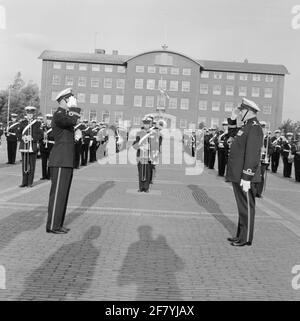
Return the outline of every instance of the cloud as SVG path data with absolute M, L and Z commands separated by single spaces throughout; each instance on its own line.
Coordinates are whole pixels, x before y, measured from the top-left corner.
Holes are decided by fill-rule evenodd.
M 35 51 L 40 51 L 45 49 L 49 44 L 49 42 L 45 36 L 39 34 L 31 33 L 19 33 L 15 35 L 15 37 L 19 45 L 20 45 L 24 48 Z

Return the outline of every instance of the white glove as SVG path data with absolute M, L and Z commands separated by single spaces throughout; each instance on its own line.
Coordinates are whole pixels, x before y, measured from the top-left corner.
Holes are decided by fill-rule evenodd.
M 243 191 L 247 193 L 249 191 L 251 182 L 249 181 L 248 181 L 241 179 L 240 186 L 242 186 L 243 190 Z

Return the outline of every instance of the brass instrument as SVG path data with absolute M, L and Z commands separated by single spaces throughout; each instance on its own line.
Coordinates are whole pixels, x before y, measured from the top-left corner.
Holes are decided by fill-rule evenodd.
M 271 163 L 270 162 L 270 159 L 268 154 L 269 144 L 269 135 L 265 135 L 267 136 L 265 137 L 263 137 L 263 144 L 261 150 L 261 159 L 260 159 L 262 163 L 267 164 Z M 266 138 L 267 139 L 266 148 L 264 145 L 264 139 Z
M 290 148 L 289 153 L 287 159 L 288 159 L 288 163 L 292 163 L 294 160 L 294 154 L 293 156 L 292 152 Z
M 30 120 L 29 119 L 28 124 L 23 131 L 22 136 L 22 138 L 24 142 L 24 149 L 19 149 L 21 150 L 19 151 L 24 153 L 24 165 L 23 163 L 24 169 L 24 173 L 29 173 L 30 169 L 30 163 L 29 154 L 32 153 L 33 153 L 32 142 L 32 120 Z M 26 130 L 26 127 L 28 127 L 27 131 L 27 135 L 25 135 Z

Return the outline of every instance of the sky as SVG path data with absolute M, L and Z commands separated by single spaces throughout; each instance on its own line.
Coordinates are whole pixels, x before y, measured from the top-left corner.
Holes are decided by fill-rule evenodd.
M 290 74 L 286 75 L 283 114 L 283 119 L 300 120 L 300 67 L 299 63 L 300 51 L 300 0 L 146 0 L 0 0 L 0 89 L 5 89 L 13 80 L 16 73 L 21 70 L 25 82 L 32 80 L 40 85 L 41 79 L 41 61 L 38 57 L 44 49 L 81 52 L 93 52 L 95 47 L 105 49 L 108 54 L 117 49 L 119 54 L 133 55 L 150 50 L 160 49 L 165 42 L 169 49 L 180 52 L 196 59 L 231 61 L 243 62 L 246 57 L 249 62 L 260 63 L 281 64 L 286 66 Z

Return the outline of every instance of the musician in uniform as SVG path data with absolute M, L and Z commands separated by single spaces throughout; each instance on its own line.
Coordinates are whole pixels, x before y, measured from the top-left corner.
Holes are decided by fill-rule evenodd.
M 35 170 L 37 154 L 37 144 L 39 140 L 43 137 L 43 132 L 40 126 L 40 122 L 36 119 L 34 119 L 34 115 L 36 111 L 36 107 L 32 106 L 26 106 L 25 109 L 26 115 L 26 119 L 20 122 L 20 129 L 18 137 L 20 141 L 20 145 L 19 150 L 21 151 L 22 161 L 22 184 L 18 187 L 32 187 L 33 185 Z
M 88 120 L 83 120 L 85 127 L 82 131 L 82 140 L 81 159 L 81 166 L 87 166 L 88 157 L 90 141 L 91 139 L 91 129 L 88 123 Z
M 79 169 L 80 163 L 80 159 L 82 156 L 82 139 L 83 141 L 82 134 L 83 130 L 86 128 L 85 124 L 79 120 L 78 118 L 77 123 L 74 128 L 74 167 L 75 169 Z
M 283 176 L 289 178 L 291 177 L 292 167 L 293 158 L 292 151 L 292 146 L 294 145 L 292 141 L 293 135 L 293 133 L 289 132 L 286 135 L 286 141 L 283 142 L 282 147 L 281 154 L 282 152 L 283 168 Z
M 226 165 L 227 161 L 226 152 L 225 142 L 226 140 L 226 136 L 228 133 L 228 124 L 227 122 L 223 122 L 222 124 L 223 128 L 223 131 L 220 131 L 218 136 L 215 141 L 216 147 L 217 145 L 218 161 L 218 176 L 224 176 L 225 172 Z
M 19 116 L 15 113 L 11 113 L 11 120 L 9 123 L 5 132 L 5 134 L 7 141 L 7 150 L 8 160 L 7 164 L 15 164 L 16 158 L 17 145 L 18 141 L 18 137 L 20 129 L 20 124 L 17 120 L 17 116 Z
M 97 136 L 99 129 L 97 125 L 96 119 L 91 122 L 90 137 L 90 157 L 89 162 L 92 163 L 97 161 L 96 154 L 97 149 L 98 145 L 97 138 L 98 138 Z
M 283 139 L 281 135 L 281 132 L 278 128 L 276 131 L 275 129 L 274 135 L 275 136 L 271 137 L 271 143 L 273 151 L 272 150 L 271 159 L 271 169 L 273 173 L 276 173 L 278 168 L 280 156 L 281 148 L 283 141 Z
M 43 131 L 43 137 L 39 142 L 41 156 L 42 170 L 42 175 L 41 180 L 50 179 L 50 170 L 48 165 L 50 153 L 54 144 L 54 138 L 52 132 L 51 122 L 53 117 L 52 114 L 47 114 L 46 117 L 46 123 L 42 124 L 41 128 Z
M 263 132 L 259 122 L 256 116 L 260 109 L 253 101 L 243 98 L 241 105 L 238 107 L 240 120 L 245 123 L 237 133 L 231 145 L 227 167 L 226 180 L 232 182 L 235 197 L 239 215 L 238 225 L 236 237 L 228 238 L 232 246 L 243 246 L 252 244 L 254 225 L 255 209 L 256 183 L 260 182 L 261 178 L 260 167 L 260 163 L 261 149 L 263 137 Z
M 216 154 L 216 149 L 215 138 L 217 137 L 218 133 L 216 129 L 214 128 L 210 128 L 210 132 L 211 132 L 209 141 L 208 142 L 208 168 L 210 169 L 214 169 Z
M 56 100 L 59 105 L 57 111 L 53 114 L 52 125 L 55 143 L 51 151 L 49 161 L 51 184 L 48 207 L 48 216 L 46 228 L 46 233 L 63 234 L 68 232 L 70 230 L 63 227 L 66 212 L 69 193 L 73 176 L 74 160 L 74 128 L 79 118 L 81 117 L 80 112 L 81 109 L 77 107 L 77 102 L 70 87 L 57 94 Z
M 297 136 L 297 140 L 292 147 L 292 153 L 294 156 L 294 164 L 295 176 L 295 180 L 296 182 L 300 182 L 300 133 L 298 133 Z

